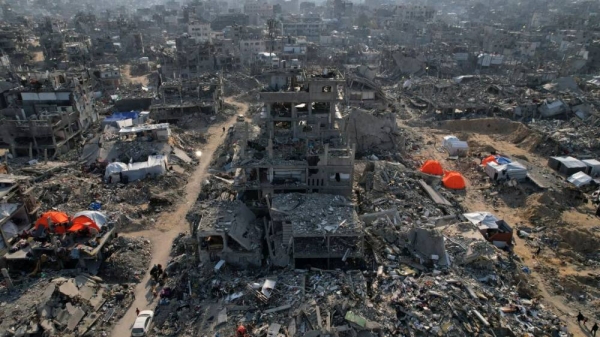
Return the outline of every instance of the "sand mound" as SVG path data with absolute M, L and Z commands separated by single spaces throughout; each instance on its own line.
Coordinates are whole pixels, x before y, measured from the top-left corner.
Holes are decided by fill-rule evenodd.
M 519 129 L 519 126 L 524 126 L 520 123 L 503 118 L 484 118 L 482 119 L 460 120 L 451 120 L 445 121 L 441 124 L 441 128 L 445 129 L 452 132 L 468 132 L 484 134 L 509 134 Z
M 526 199 L 526 206 L 523 216 L 530 221 L 534 222 L 542 220 L 555 220 L 560 218 L 561 214 L 565 207 L 555 200 L 552 192 L 548 191 L 543 191 L 545 192 L 533 194 Z
M 558 233 L 562 239 L 566 243 L 574 250 L 578 252 L 585 253 L 590 253 L 595 252 L 598 248 L 600 244 L 600 238 L 594 233 L 586 229 L 576 228 L 560 228 Z
M 468 140 L 468 134 L 473 133 L 489 135 L 499 135 L 500 139 L 515 144 L 524 149 L 531 151 L 537 148 L 544 138 L 541 134 L 529 128 L 520 122 L 516 122 L 503 118 L 484 118 L 482 119 L 460 120 L 449 120 L 441 123 L 441 128 L 445 129 L 453 133 L 459 135 L 460 140 Z
M 544 137 L 540 134 L 530 129 L 522 124 L 518 123 L 519 125 L 517 129 L 508 135 L 506 140 L 520 147 L 529 151 L 532 151 L 537 148 L 539 144 L 543 141 Z

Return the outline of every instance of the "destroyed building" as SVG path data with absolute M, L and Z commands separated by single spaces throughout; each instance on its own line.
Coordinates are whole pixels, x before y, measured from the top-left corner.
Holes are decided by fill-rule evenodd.
M 31 192 L 31 178 L 27 176 L 20 176 L 4 174 L 0 174 L 0 199 L 2 199 L 2 203 L 0 203 L 0 255 L 4 255 L 8 250 L 11 244 L 15 239 L 19 233 L 28 228 L 31 222 L 37 218 L 37 213 L 39 209 L 39 202 L 35 200 Z
M 32 155 L 33 151 L 39 156 L 46 155 L 55 156 L 63 151 L 68 151 L 74 144 L 76 137 L 98 119 L 98 114 L 94 109 L 94 97 L 92 91 L 93 80 L 89 77 L 87 72 L 75 73 L 66 73 L 59 72 L 46 75 L 42 74 L 33 79 L 24 87 L 14 89 L 4 93 L 4 99 L 7 106 L 0 112 L 2 119 L 1 136 L 2 140 L 1 147 L 10 149 L 13 155 Z
M 163 82 L 159 88 L 159 102 L 152 105 L 150 111 L 150 118 L 160 122 L 177 121 L 183 117 L 193 113 L 216 114 L 222 109 L 224 101 L 223 96 L 223 84 L 221 76 L 207 76 L 203 77 L 195 78 L 184 80 L 175 80 Z
M 289 193 L 274 195 L 269 202 L 269 211 L 271 220 L 266 225 L 266 236 L 270 259 L 275 266 L 285 266 L 291 264 L 300 268 L 310 265 L 319 264 L 321 268 L 330 269 L 334 268 L 336 262 L 342 261 L 342 265 L 347 261 L 362 258 L 363 254 L 363 235 L 362 230 L 363 224 L 356 213 L 354 204 L 343 196 L 317 193 L 312 194 Z
M 263 258 L 261 241 L 262 233 L 260 223 L 252 212 L 240 200 L 234 201 L 215 201 L 206 203 L 199 206 L 202 210 L 201 218 L 195 230 L 199 248 L 199 257 L 200 261 L 214 264 L 222 260 L 231 265 L 244 268 L 251 267 L 261 267 Z
M 354 159 L 354 146 L 346 140 L 340 105 L 344 98 L 343 86 L 345 82 L 338 71 L 327 71 L 323 73 L 312 73 L 299 69 L 285 68 L 269 72 L 270 84 L 259 95 L 259 100 L 265 104 L 260 120 L 261 131 L 257 134 L 250 132 L 250 126 L 245 122 L 241 122 L 235 127 L 240 139 L 231 167 L 237 169 L 235 179 L 237 189 L 253 199 L 263 200 L 264 196 L 281 193 L 298 192 L 327 193 L 351 196 Z

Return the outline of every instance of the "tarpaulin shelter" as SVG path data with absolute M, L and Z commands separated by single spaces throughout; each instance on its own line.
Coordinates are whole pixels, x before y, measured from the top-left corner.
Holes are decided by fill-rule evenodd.
M 451 189 L 464 189 L 466 186 L 464 178 L 459 172 L 452 171 L 448 171 L 444 176 L 442 180 L 444 187 Z
M 505 221 L 500 219 L 488 212 L 476 212 L 472 213 L 468 213 L 462 214 L 466 219 L 478 227 L 479 231 L 483 235 L 485 239 L 493 243 L 497 247 L 501 248 L 512 245 L 513 230 Z
M 490 162 L 485 168 L 485 172 L 494 180 L 507 179 L 514 179 L 518 181 L 526 180 L 527 176 L 527 168 L 523 165 L 517 162 L 513 162 L 505 164 L 498 164 L 494 162 Z
M 39 219 L 35 223 L 35 231 L 41 226 L 47 228 L 49 227 L 48 218 L 55 227 L 51 230 L 58 234 L 62 234 L 66 232 L 66 226 L 56 226 L 57 225 L 66 225 L 69 221 L 69 217 L 66 213 L 54 211 L 49 211 L 42 214 Z
M 105 225 L 107 221 L 106 217 L 103 213 L 96 211 L 81 211 L 83 212 L 76 213 L 72 221 L 72 225 L 69 229 L 70 232 L 76 232 L 82 229 L 86 229 L 95 230 L 99 232 L 104 225 Z
M 593 179 L 588 175 L 582 172 L 578 172 L 574 174 L 567 178 L 567 182 L 568 181 L 577 187 L 579 187 L 587 185 L 591 183 Z
M 483 159 L 481 164 L 485 166 L 489 163 L 492 162 L 497 163 L 496 158 L 496 156 L 492 155 L 489 156 Z
M 438 161 L 432 160 L 427 160 L 425 162 L 420 169 L 421 172 L 432 175 L 443 175 L 443 169 L 441 165 Z

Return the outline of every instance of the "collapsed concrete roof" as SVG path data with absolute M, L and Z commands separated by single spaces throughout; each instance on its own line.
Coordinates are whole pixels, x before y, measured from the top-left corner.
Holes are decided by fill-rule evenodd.
M 291 222 L 294 236 L 312 235 L 319 234 L 334 233 L 337 235 L 354 235 L 362 230 L 363 223 L 358 217 L 352 202 L 342 196 L 327 194 L 310 194 L 291 193 L 273 196 L 271 203 L 271 216 L 274 221 Z
M 253 249 L 253 242 L 252 237 L 248 234 L 250 226 L 254 222 L 255 217 L 251 210 L 245 206 L 243 202 L 238 200 L 232 201 L 222 201 L 218 200 L 201 204 L 202 212 L 202 218 L 197 228 L 198 232 L 215 233 L 226 233 L 243 247 L 248 250 Z

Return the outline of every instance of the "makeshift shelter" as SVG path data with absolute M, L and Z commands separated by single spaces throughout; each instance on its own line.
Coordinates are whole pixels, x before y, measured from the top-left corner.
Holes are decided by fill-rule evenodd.
M 502 165 L 495 162 L 491 162 L 485 167 L 485 171 L 489 177 L 496 181 L 506 179 L 510 180 L 514 179 L 520 181 L 527 179 L 527 168 L 521 164 L 517 162 L 513 162 L 506 164 Z
M 462 214 L 465 218 L 476 226 L 485 239 L 491 242 L 496 246 L 500 248 L 512 245 L 513 229 L 503 220 L 501 220 L 489 212 L 475 212 L 473 213 L 468 213 Z
M 466 186 L 464 178 L 459 172 L 450 171 L 445 174 L 442 180 L 444 187 L 451 189 L 464 189 Z
M 600 161 L 599 161 L 595 159 L 587 159 L 582 161 L 587 167 L 585 173 L 592 177 L 599 177 L 600 175 Z
M 452 135 L 448 135 L 443 137 L 443 142 L 442 146 L 445 148 L 449 146 L 450 143 L 456 141 L 460 141 L 457 137 Z
M 98 233 L 101 231 L 102 227 L 106 225 L 107 221 L 106 217 L 103 213 L 96 211 L 84 211 L 78 213 L 74 215 L 72 222 L 72 226 L 67 230 L 70 232 L 76 232 L 83 229 L 88 229 L 92 232 L 96 231 Z
M 481 165 L 485 165 L 484 166 L 488 165 L 488 163 L 492 162 L 497 164 L 496 157 L 497 156 L 491 155 L 482 160 Z
M 52 232 L 59 234 L 62 234 L 66 232 L 66 226 L 69 222 L 69 217 L 66 213 L 54 211 L 50 211 L 43 213 L 40 217 L 35 223 L 34 229 L 38 230 L 40 226 L 47 228 Z M 53 226 L 48 226 L 50 225 L 49 220 Z
M 120 182 L 129 182 L 141 180 L 147 177 L 154 177 L 162 175 L 168 171 L 168 163 L 166 155 L 151 155 L 146 162 L 139 162 L 128 164 L 117 162 L 110 163 L 105 170 L 105 178 L 113 183 Z
M 587 165 L 581 161 L 572 157 L 569 156 L 565 157 L 550 157 L 548 161 L 548 166 L 567 176 L 570 176 L 578 172 L 585 172 L 587 169 Z
M 127 164 L 119 162 L 115 162 L 108 164 L 105 170 L 105 178 L 107 179 L 112 176 L 112 181 L 117 182 L 119 181 L 120 173 L 127 170 L 128 169 Z
M 469 148 L 467 142 L 462 141 L 458 140 L 456 140 L 448 143 L 448 144 L 445 148 L 449 155 L 452 156 L 466 156 Z
M 422 166 L 420 169 L 421 172 L 432 175 L 443 175 L 443 169 L 441 165 L 438 161 L 434 160 L 427 160 Z
M 579 187 L 587 185 L 591 183 L 593 179 L 588 175 L 582 172 L 578 172 L 568 177 L 567 180 L 568 181 L 577 187 Z

